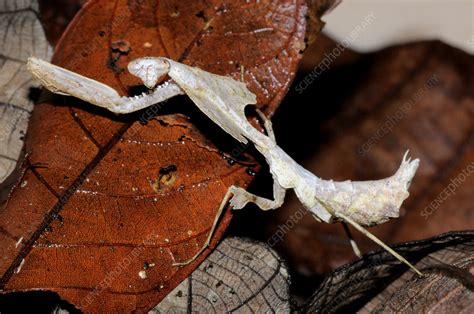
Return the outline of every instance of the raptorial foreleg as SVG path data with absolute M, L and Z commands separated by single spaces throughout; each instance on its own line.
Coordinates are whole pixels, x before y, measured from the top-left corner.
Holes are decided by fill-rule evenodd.
M 170 80 L 156 87 L 151 93 L 130 97 L 120 96 L 117 91 L 107 85 L 39 59 L 32 57 L 28 59 L 27 67 L 34 77 L 38 79 L 47 89 L 57 94 L 73 96 L 97 106 L 107 109 L 115 113 L 128 113 L 137 111 L 168 99 L 180 94 L 185 94 L 177 84 Z

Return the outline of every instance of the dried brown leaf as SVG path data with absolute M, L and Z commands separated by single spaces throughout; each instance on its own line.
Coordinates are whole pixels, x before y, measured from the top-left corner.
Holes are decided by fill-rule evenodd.
M 172 266 L 173 262 L 188 259 L 200 248 L 213 221 L 215 213 L 228 186 L 235 184 L 245 187 L 253 178 L 255 163 L 243 155 L 244 148 L 222 139 L 222 134 L 191 109 L 191 120 L 175 115 L 155 118 L 156 107 L 134 116 L 118 117 L 68 99 L 38 104 L 35 109 L 27 139 L 27 149 L 32 152 L 27 163 L 28 168 L 5 208 L 0 211 L 0 246 L 4 252 L 0 265 L 0 289 L 7 291 L 46 289 L 56 292 L 85 311 L 146 311 L 160 300 L 190 273 L 209 252 L 205 252 L 196 263 L 180 268 Z M 124 94 L 133 93 L 140 82 L 124 70 L 128 62 L 136 58 L 150 55 L 165 56 L 200 67 L 214 73 L 243 77 L 248 86 L 258 97 L 259 106 L 271 114 L 284 96 L 293 77 L 304 46 L 306 2 L 302 1 L 248 2 L 244 5 L 220 1 L 98 1 L 89 1 L 78 14 L 56 48 L 53 63 L 108 84 Z M 167 104 L 170 112 L 185 112 L 190 110 L 183 97 Z M 216 245 L 230 219 L 230 211 L 221 222 L 211 246 Z M 228 150 L 228 156 L 237 148 L 237 164 L 222 156 L 218 149 Z M 142 272 L 148 262 L 157 265 L 144 277 Z M 115 49 L 117 42 L 126 43 L 127 49 Z M 161 169 L 175 169 L 163 176 Z
M 418 261 L 416 265 L 427 276 L 420 278 L 411 271 L 405 269 L 387 252 L 380 251 L 367 254 L 364 259 L 342 267 L 328 276 L 315 293 L 305 311 L 309 312 L 340 313 L 347 311 L 365 313 L 447 313 L 472 312 L 474 301 L 474 232 L 453 232 L 422 241 L 415 241 L 398 245 L 394 247 L 405 256 Z

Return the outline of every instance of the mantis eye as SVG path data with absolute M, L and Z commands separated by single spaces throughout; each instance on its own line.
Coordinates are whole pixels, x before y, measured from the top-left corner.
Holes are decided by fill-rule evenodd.
M 154 88 L 160 78 L 161 78 L 169 72 L 169 64 L 167 61 L 160 58 L 150 57 L 145 57 L 143 58 L 135 59 L 128 64 L 128 69 L 131 74 L 141 79 L 146 87 L 150 89 Z

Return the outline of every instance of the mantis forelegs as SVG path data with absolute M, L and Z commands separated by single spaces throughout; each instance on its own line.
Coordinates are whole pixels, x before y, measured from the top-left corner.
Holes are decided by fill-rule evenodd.
M 141 96 L 123 97 L 118 94 L 116 90 L 102 83 L 36 58 L 30 57 L 27 64 L 28 69 L 46 88 L 55 93 L 65 95 L 73 96 L 95 105 L 109 110 L 115 113 L 128 113 L 140 110 L 173 97 L 184 93 L 177 84 L 170 80 L 156 87 L 153 91 L 148 94 L 142 94 Z

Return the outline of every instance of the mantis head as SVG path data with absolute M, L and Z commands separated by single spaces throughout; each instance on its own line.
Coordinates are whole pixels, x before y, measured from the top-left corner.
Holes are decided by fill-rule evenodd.
M 139 58 L 132 61 L 128 64 L 128 69 L 130 73 L 137 77 L 141 79 L 146 87 L 150 89 L 153 89 L 161 78 L 169 72 L 170 65 L 166 60 L 162 58 L 152 57 L 142 57 L 144 58 Z

